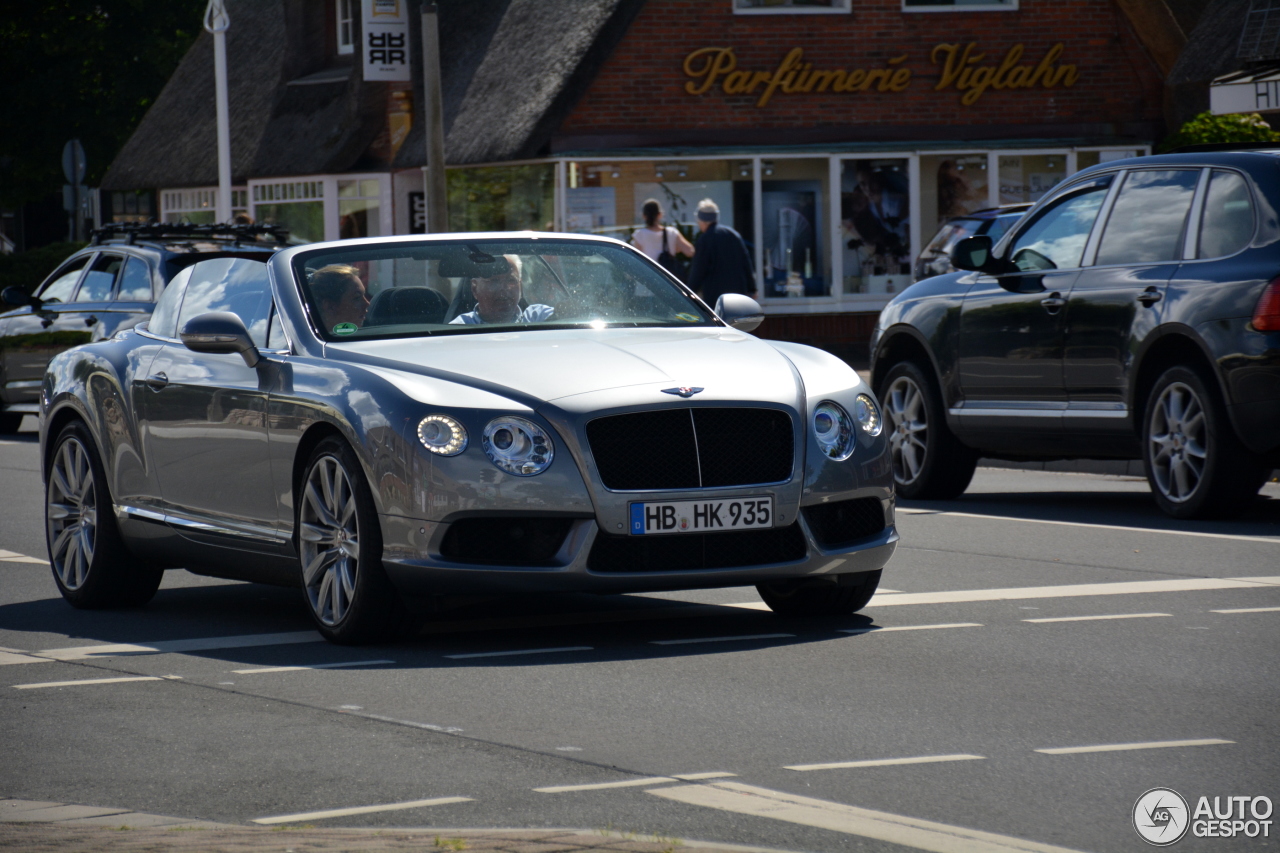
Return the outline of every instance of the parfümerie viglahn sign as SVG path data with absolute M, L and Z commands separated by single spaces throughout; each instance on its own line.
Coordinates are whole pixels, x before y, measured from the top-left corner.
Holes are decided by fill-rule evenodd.
M 362 0 L 362 48 L 363 80 L 368 81 L 407 81 L 411 79 L 410 71 L 409 28 L 407 0 Z

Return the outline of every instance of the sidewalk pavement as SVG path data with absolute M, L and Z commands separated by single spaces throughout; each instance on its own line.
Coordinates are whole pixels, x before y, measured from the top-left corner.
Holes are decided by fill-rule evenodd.
M 40 801 L 0 799 L 0 850 L 19 850 L 27 853 L 155 853 L 173 851 L 212 853 L 332 853 L 339 851 L 407 851 L 445 853 L 464 850 L 473 853 L 674 853 L 677 849 L 700 853 L 781 853 L 765 848 L 702 842 L 613 830 L 549 829 L 318 828 L 310 824 L 257 827 L 175 818 L 117 809 Z

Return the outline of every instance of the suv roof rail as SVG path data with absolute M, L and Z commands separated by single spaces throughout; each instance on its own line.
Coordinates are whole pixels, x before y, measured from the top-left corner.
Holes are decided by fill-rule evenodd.
M 206 238 L 228 238 L 238 242 L 242 240 L 255 240 L 261 236 L 273 237 L 280 246 L 286 245 L 289 230 L 281 226 L 249 224 L 152 223 L 111 223 L 91 231 L 91 244 L 98 245 L 105 239 L 124 237 L 129 245 L 140 239 L 150 240 Z

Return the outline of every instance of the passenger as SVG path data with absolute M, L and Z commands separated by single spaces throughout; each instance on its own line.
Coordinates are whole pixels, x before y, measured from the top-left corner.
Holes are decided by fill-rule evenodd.
M 315 271 L 310 278 L 310 289 L 320 315 L 321 326 L 337 335 L 352 334 L 363 325 L 370 302 L 365 286 L 356 267 L 334 263 Z
M 522 324 L 542 322 L 551 318 L 554 313 L 554 307 L 544 304 L 532 304 L 522 311 L 519 305 L 522 294 L 521 259 L 516 255 L 511 254 L 502 256 L 506 261 L 506 269 L 488 277 L 476 277 L 471 279 L 472 293 L 476 301 L 476 309 L 460 315 L 452 320 L 451 324 L 483 324 L 506 323 Z

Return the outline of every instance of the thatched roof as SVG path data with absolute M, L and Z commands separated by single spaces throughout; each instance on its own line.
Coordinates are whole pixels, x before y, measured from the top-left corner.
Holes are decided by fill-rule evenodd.
M 644 0 L 444 0 L 438 3 L 447 159 L 451 164 L 521 159 L 546 153 L 549 136 L 572 109 L 598 65 L 622 37 Z M 242 184 L 246 179 L 332 173 L 370 167 L 370 145 L 384 132 L 388 83 L 363 83 L 357 57 L 339 58 L 326 55 L 323 21 L 315 13 L 325 6 L 302 0 L 227 0 L 232 25 L 227 34 L 233 182 Z M 202 33 L 109 169 L 101 185 L 107 190 L 214 185 L 217 180 L 212 36 Z M 414 68 L 414 124 L 393 165 L 397 168 L 420 166 L 426 161 L 422 117 L 420 0 L 409 0 L 411 42 Z
M 1188 36 L 1186 46 L 1165 81 L 1173 95 L 1174 129 L 1195 115 L 1209 109 L 1209 83 L 1215 78 L 1241 69 L 1245 64 L 1237 55 L 1241 34 L 1250 5 L 1250 0 L 1214 0 L 1200 17 L 1197 25 Z

